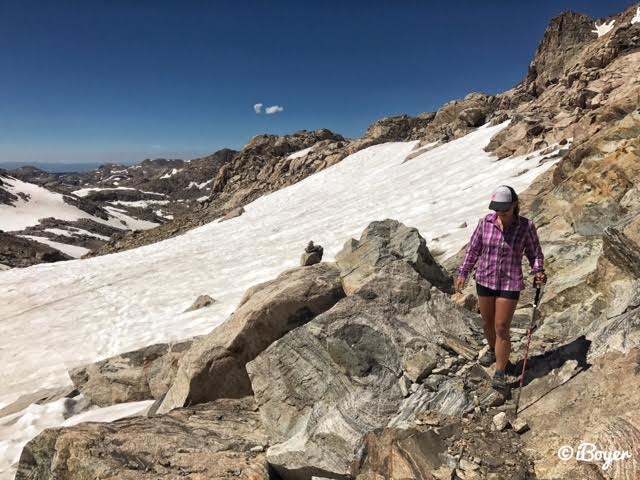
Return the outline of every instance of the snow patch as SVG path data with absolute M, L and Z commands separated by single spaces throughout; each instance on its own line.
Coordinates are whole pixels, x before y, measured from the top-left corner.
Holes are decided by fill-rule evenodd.
M 125 206 L 132 207 L 145 208 L 150 206 L 148 205 L 165 205 L 171 202 L 168 200 L 140 200 L 138 201 L 112 201 L 107 203 L 115 205 L 120 205 Z
M 154 211 L 154 214 L 160 217 L 172 220 L 174 219 L 174 216 L 170 214 L 166 214 L 160 209 Z
M 594 24 L 595 28 L 592 32 L 597 33 L 598 37 L 603 37 L 601 36 L 605 35 L 610 32 L 613 28 L 615 22 L 615 18 L 609 22 L 598 25 L 597 22 Z
M 138 191 L 142 193 L 161 196 L 165 196 L 167 195 L 162 193 L 156 192 L 149 192 L 140 190 L 130 187 L 124 187 L 118 186 L 120 187 L 95 187 L 87 188 L 76 190 L 70 193 L 79 197 L 85 197 L 91 193 L 97 191 L 127 190 Z
M 25 238 L 47 245 L 68 255 L 74 258 L 80 258 L 91 250 L 83 247 L 53 241 L 47 238 L 31 235 L 17 235 L 24 238 Z
M 631 24 L 633 24 L 640 23 L 640 7 L 637 7 L 636 13 L 635 15 L 631 20 Z
M 199 189 L 202 189 L 213 181 L 215 179 L 213 179 L 208 180 L 208 181 L 200 183 L 199 184 L 193 181 L 192 180 L 186 188 L 186 189 L 190 189 L 195 187 Z
M 0 204 L 0 230 L 9 231 L 18 231 L 30 226 L 39 225 L 40 219 L 51 217 L 65 221 L 74 221 L 84 218 L 93 220 L 99 223 L 109 224 L 109 222 L 94 216 L 64 201 L 63 195 L 31 183 L 21 181 L 12 177 L 2 177 L 8 186 L 7 191 L 14 194 L 23 193 L 29 195 L 26 201 L 20 196 L 13 206 Z
M 73 238 L 73 234 L 70 231 L 62 229 L 54 228 L 48 228 L 43 231 L 48 232 L 57 235 Z
M 175 175 L 181 171 L 181 170 L 174 168 L 170 171 L 172 172 L 169 172 L 160 177 L 160 179 L 164 179 L 169 178 Z
M 291 154 L 286 157 L 288 159 L 293 159 L 303 157 L 313 151 L 314 147 L 315 146 L 311 146 L 302 150 L 300 150 Z
M 104 208 L 123 225 L 127 228 L 131 230 L 144 230 L 153 228 L 159 225 L 158 223 L 148 221 L 134 218 L 126 214 L 126 210 L 119 209 L 115 207 L 108 206 Z

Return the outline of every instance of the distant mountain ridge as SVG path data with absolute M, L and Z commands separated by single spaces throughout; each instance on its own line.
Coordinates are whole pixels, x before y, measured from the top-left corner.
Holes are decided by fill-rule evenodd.
M 0 169 L 8 170 L 12 170 L 27 167 L 32 167 L 50 173 L 66 173 L 87 172 L 98 168 L 105 162 L 67 163 L 62 163 L 48 162 L 44 163 L 24 162 L 0 162 Z

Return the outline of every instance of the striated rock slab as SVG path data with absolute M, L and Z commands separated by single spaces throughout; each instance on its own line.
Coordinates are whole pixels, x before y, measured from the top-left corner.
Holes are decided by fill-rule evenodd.
M 435 392 L 428 392 L 423 385 L 413 384 L 415 392 L 406 400 L 400 380 L 404 367 L 414 364 L 419 351 L 425 351 L 424 371 L 432 367 L 428 358 L 435 358 L 453 372 L 456 361 L 440 344 L 446 343 L 442 337 L 446 334 L 476 345 L 480 329 L 475 324 L 476 317 L 451 301 L 447 295 L 434 288 L 405 261 L 393 261 L 385 265 L 360 287 L 357 293 L 341 300 L 332 308 L 307 324 L 288 333 L 246 365 L 265 427 L 271 434 L 275 444 L 267 451 L 268 460 L 284 479 L 307 479 L 312 475 L 339 478 L 348 474 L 358 442 L 367 431 L 385 426 L 405 407 L 408 411 L 405 420 L 410 422 L 421 409 L 444 410 L 451 415 L 459 415 L 474 408 L 471 397 L 462 389 L 462 379 L 453 379 L 434 383 Z
M 73 369 L 69 373 L 72 381 L 85 397 L 97 405 L 102 407 L 119 403 L 161 398 L 166 393 L 176 374 L 179 360 L 191 345 L 192 340 L 170 344 L 158 344 L 118 355 L 98 362 Z
M 272 280 L 255 285 L 246 291 L 236 311 L 224 322 L 207 335 L 196 340 L 180 362 L 176 377 L 158 411 L 162 413 L 177 407 L 205 402 L 220 398 L 235 398 L 251 394 L 251 386 L 244 366 L 273 342 L 289 331 L 304 324 L 333 306 L 344 294 L 340 281 L 339 271 L 335 264 L 323 262 L 310 266 L 293 268 L 285 271 Z
M 640 208 L 631 215 L 624 218 L 617 223 L 606 227 L 603 232 L 603 252 L 605 256 L 610 261 L 622 270 L 636 278 L 640 278 Z
M 251 397 L 239 399 L 223 399 L 194 407 L 174 410 L 169 414 L 152 418 L 132 417 L 109 423 L 88 422 L 65 428 L 46 429 L 26 445 L 21 455 L 15 480 L 45 480 L 54 479 L 94 480 L 98 478 L 106 480 L 170 479 L 185 478 L 196 480 L 228 479 L 269 480 L 269 467 L 261 450 L 268 444 L 268 438 L 261 425 Z

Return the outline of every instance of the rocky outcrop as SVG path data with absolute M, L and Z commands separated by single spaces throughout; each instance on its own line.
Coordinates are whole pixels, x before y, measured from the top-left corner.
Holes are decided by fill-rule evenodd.
M 72 369 L 69 374 L 73 383 L 85 397 L 89 399 L 98 406 L 106 406 L 119 403 L 161 398 L 168 390 L 176 374 L 179 360 L 192 344 L 192 339 L 182 342 L 170 344 L 158 344 L 122 354 L 88 365 Z
M 497 135 L 486 148 L 501 157 L 523 154 L 553 146 L 558 147 L 569 139 L 578 144 L 587 141 L 605 125 L 610 125 L 637 108 L 640 88 L 634 80 L 640 64 L 640 23 L 630 22 L 636 11 L 636 5 L 607 20 L 614 22 L 612 30 L 600 37 L 594 32 L 596 20 L 569 11 L 552 20 L 531 64 L 526 79 L 512 90 L 498 97 L 498 105 L 495 111 L 495 119 L 510 118 L 511 124 Z
M 434 288 L 405 261 L 398 260 L 382 266 L 356 293 L 341 300 L 332 308 L 305 325 L 288 333 L 246 365 L 264 426 L 272 433 L 274 445 L 267 451 L 267 459 L 284 479 L 308 479 L 312 475 L 343 478 L 348 474 L 359 441 L 366 432 L 392 424 L 412 423 L 417 412 L 430 409 L 457 416 L 475 409 L 473 395 L 465 390 L 464 374 L 455 375 L 461 368 L 458 356 L 450 357 L 452 337 L 475 357 L 479 348 L 479 331 L 472 314 L 452 303 L 447 295 Z M 424 352 L 435 359 L 439 368 L 432 369 L 423 384 L 415 384 L 403 378 L 422 357 Z
M 13 205 L 19 198 L 8 190 L 8 185 L 5 179 L 4 183 L 2 175 L 3 171 L 0 169 L 0 204 Z
M 443 415 L 436 412 L 426 411 L 416 416 L 415 426 L 405 428 L 386 428 L 366 433 L 358 450 L 358 458 L 354 464 L 351 477 L 357 480 L 400 480 L 409 479 L 449 480 L 453 478 L 466 479 L 499 479 L 522 480 L 534 478 L 534 465 L 523 451 L 521 438 L 513 431 L 497 432 L 488 416 L 473 419 Z
M 16 480 L 47 480 L 52 478 L 86 480 L 99 478 L 113 480 L 164 479 L 187 478 L 197 480 L 226 479 L 267 480 L 271 478 L 263 449 L 268 443 L 268 437 L 261 425 L 251 397 L 234 400 L 224 399 L 193 407 L 175 410 L 166 415 L 152 418 L 140 417 L 125 418 L 111 423 L 86 422 L 69 428 L 47 429 L 26 445 L 21 455 Z
M 347 156 L 346 146 L 349 142 L 341 136 L 326 129 L 320 129 L 315 131 L 302 130 L 291 135 L 278 136 L 274 135 L 257 135 L 237 154 L 220 166 L 208 183 L 207 198 L 178 215 L 170 223 L 135 236 L 131 235 L 108 243 L 95 254 L 110 253 L 156 242 L 176 235 L 221 217 L 229 219 L 243 212 L 237 209 L 261 196 L 297 182 L 340 161 Z
M 415 228 L 408 227 L 395 220 L 385 219 L 385 220 L 372 222 L 365 228 L 359 240 L 351 239 L 344 244 L 343 248 L 336 256 L 336 263 L 340 269 L 344 289 L 347 294 L 356 293 L 369 279 L 374 273 L 386 264 L 402 259 L 407 262 L 424 278 L 445 292 L 452 293 L 453 280 L 446 272 L 433 258 L 426 245 L 426 241 Z
M 640 208 L 632 214 L 616 223 L 605 227 L 603 231 L 603 253 L 606 258 L 622 270 L 635 277 L 640 279 Z
M 580 55 L 585 45 L 598 37 L 593 33 L 594 21 L 591 17 L 573 12 L 565 12 L 551 20 L 545 32 L 542 40 L 529 67 L 527 77 L 524 83 L 528 93 L 535 97 L 539 96 L 548 87 L 561 81 L 565 75 L 566 71 L 576 66 L 580 60 Z
M 298 267 L 283 272 L 275 279 L 255 285 L 246 291 L 235 312 L 224 322 L 207 335 L 196 340 L 180 361 L 178 372 L 158 411 L 162 413 L 177 407 L 196 404 L 221 398 L 235 398 L 251 394 L 251 387 L 245 365 L 281 336 L 313 319 L 317 315 L 331 308 L 344 294 L 340 281 L 339 271 L 333 263 L 320 263 L 307 267 Z
M 0 231 L 0 263 L 12 267 L 25 267 L 39 263 L 48 263 L 72 259 L 71 257 L 55 249 L 41 243 L 37 242 Z
M 349 154 L 354 153 L 367 147 L 385 142 L 421 140 L 416 149 L 418 150 L 425 145 L 436 143 L 444 143 L 463 136 L 480 126 L 490 119 L 497 105 L 496 98 L 482 93 L 470 93 L 464 99 L 451 101 L 441 107 L 438 111 L 425 113 L 417 117 L 412 117 L 405 115 L 384 118 L 369 127 L 362 139 L 354 142 L 348 147 Z
M 636 479 L 640 474 L 640 423 L 637 411 L 640 400 L 640 389 L 636 388 L 640 381 L 640 350 L 637 348 L 626 353 L 612 352 L 598 358 L 585 370 L 581 371 L 576 364 L 567 363 L 523 388 L 521 404 L 521 415 L 532 429 L 523 437 L 526 449 L 533 457 L 538 478 L 578 478 L 588 480 L 607 478 L 626 480 Z M 600 450 L 611 452 L 615 450 L 630 452 L 631 458 L 612 462 L 611 467 L 605 470 L 603 461 L 586 462 L 576 460 L 577 451 L 582 442 L 592 443 Z M 571 447 L 574 455 L 567 461 L 558 461 L 558 452 L 561 446 Z

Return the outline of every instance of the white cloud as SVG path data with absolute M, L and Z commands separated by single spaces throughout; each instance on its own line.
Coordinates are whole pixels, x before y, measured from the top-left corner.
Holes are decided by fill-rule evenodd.
M 253 107 L 256 113 L 257 114 L 258 114 L 262 113 L 262 109 L 263 105 L 262 103 L 256 103 Z
M 265 108 L 265 112 L 267 114 L 272 114 L 277 113 L 283 111 L 284 108 L 281 106 L 276 105 Z

